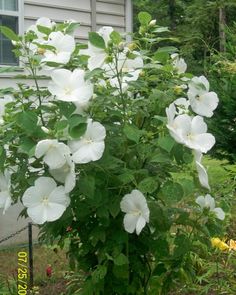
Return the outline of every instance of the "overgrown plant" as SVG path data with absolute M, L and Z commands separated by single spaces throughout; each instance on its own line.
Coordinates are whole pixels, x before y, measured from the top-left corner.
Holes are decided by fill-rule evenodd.
M 6 104 L 1 127 L 1 161 L 0 204 L 5 210 L 19 198 L 26 208 L 22 214 L 31 217 L 34 222 L 41 225 L 42 239 L 49 241 L 58 239 L 61 247 L 69 236 L 70 243 L 68 253 L 74 273 L 69 292 L 73 294 L 166 294 L 178 281 L 194 278 L 194 269 L 191 263 L 191 253 L 200 249 L 199 245 L 210 244 L 210 237 L 220 233 L 225 214 L 210 194 L 207 172 L 201 162 L 203 153 L 207 153 L 215 143 L 214 135 L 208 133 L 204 117 L 211 117 L 218 103 L 217 94 L 209 91 L 209 84 L 205 76 L 195 77 L 185 73 L 187 66 L 174 47 L 160 47 L 161 42 L 168 39 L 168 29 L 157 25 L 148 13 L 139 13 L 140 28 L 130 44 L 121 35 L 110 27 L 103 27 L 96 33 L 90 32 L 88 46 L 75 42 L 72 31 L 79 25 L 72 21 L 56 24 L 45 18 L 40 19 L 28 29 L 24 36 L 16 36 L 9 28 L 1 27 L 1 32 L 11 39 L 16 47 L 15 52 L 24 66 L 26 77 L 30 79 L 14 88 L 1 89 Z M 175 180 L 172 173 L 187 171 L 188 178 Z

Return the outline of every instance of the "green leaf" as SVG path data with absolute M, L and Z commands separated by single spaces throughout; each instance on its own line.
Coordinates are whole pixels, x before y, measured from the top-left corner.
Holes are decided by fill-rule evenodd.
M 90 176 L 85 177 L 81 178 L 80 177 L 78 184 L 79 189 L 80 193 L 91 198 L 95 197 L 94 196 L 95 188 L 95 181 L 94 177 Z
M 38 31 L 46 35 L 49 35 L 51 33 L 51 29 L 47 27 L 39 25 L 37 25 L 37 27 Z
M 182 256 L 187 253 L 190 249 L 191 244 L 189 239 L 186 235 L 182 234 L 178 235 L 177 235 L 175 239 L 175 244 L 176 246 L 174 250 L 174 254 L 173 254 L 175 258 Z
M 110 37 L 114 44 L 119 45 L 120 42 L 122 42 L 122 38 L 120 34 L 118 32 L 114 31 L 110 34 Z
M 92 280 L 94 284 L 98 283 L 100 280 L 104 279 L 105 275 L 106 277 L 107 271 L 107 267 L 104 265 L 98 265 L 96 270 L 92 273 Z
M 138 143 L 140 138 L 143 133 L 143 132 L 136 127 L 132 125 L 126 125 L 123 130 L 124 132 L 124 133 L 128 139 L 135 142 L 136 143 Z
M 5 149 L 1 146 L 0 147 L 0 170 L 2 170 L 3 171 L 6 158 L 6 153 Z
M 184 192 L 182 187 L 179 183 L 175 182 L 167 181 L 163 186 L 161 190 L 162 195 L 163 195 L 165 201 L 171 205 L 172 204 L 174 204 L 182 199 L 184 195 Z
M 104 71 L 105 70 L 98 68 L 97 68 L 93 69 L 93 70 L 86 73 L 85 76 L 85 80 L 88 80 L 95 77 L 100 77 Z
M 131 170 L 126 169 L 126 171 L 118 176 L 119 181 L 123 184 L 126 184 L 134 181 L 135 179 L 133 173 L 133 171 Z
M 57 104 L 59 108 L 61 115 L 66 116 L 64 117 L 69 118 L 76 109 L 76 106 L 72 103 L 71 103 L 60 101 L 61 102 L 57 102 Z
M 152 17 L 149 13 L 145 12 L 141 12 L 138 14 L 138 18 L 141 24 L 142 25 L 147 26 L 152 19 Z
M 122 253 L 121 253 L 116 257 L 114 259 L 114 264 L 118 266 L 120 266 L 125 265 L 129 263 L 128 258 Z
M 105 42 L 104 40 L 98 33 L 94 32 L 89 32 L 89 40 L 92 45 L 99 48 L 104 49 L 106 48 Z
M 0 32 L 9 39 L 14 41 L 18 41 L 20 40 L 16 33 L 9 28 L 5 26 L 0 26 Z
M 68 121 L 67 120 L 64 120 L 56 122 L 55 127 L 55 129 L 59 131 L 65 129 L 68 125 Z
M 116 197 L 117 198 L 114 198 L 112 199 L 110 204 L 109 205 L 109 211 L 113 218 L 114 218 L 119 214 L 120 210 L 120 199 Z
M 165 150 L 169 153 L 170 153 L 170 152 L 174 146 L 175 145 L 175 141 L 172 137 L 168 135 L 169 136 L 159 138 L 158 140 L 158 144 L 161 148 Z
M 153 193 L 158 187 L 159 186 L 157 180 L 153 177 L 149 177 L 144 179 L 138 184 L 138 189 L 143 193 Z
M 74 138 L 79 138 L 85 133 L 87 126 L 87 122 L 86 124 L 87 119 L 86 118 L 81 116 L 82 115 L 74 114 L 68 119 L 69 127 L 69 134 Z
M 24 153 L 25 153 L 31 157 L 34 155 L 34 152 L 36 144 L 33 140 L 27 137 L 23 137 L 22 139 L 21 137 L 19 148 L 19 152 Z

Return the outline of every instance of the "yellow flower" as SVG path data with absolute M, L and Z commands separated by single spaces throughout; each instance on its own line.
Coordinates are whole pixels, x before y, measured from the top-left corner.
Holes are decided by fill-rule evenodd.
M 236 251 L 236 241 L 231 239 L 230 238 L 229 245 L 229 249 L 232 250 Z
M 218 249 L 222 251 L 229 250 L 230 248 L 227 244 L 220 239 L 218 238 L 212 238 L 211 241 L 212 247 L 218 248 Z

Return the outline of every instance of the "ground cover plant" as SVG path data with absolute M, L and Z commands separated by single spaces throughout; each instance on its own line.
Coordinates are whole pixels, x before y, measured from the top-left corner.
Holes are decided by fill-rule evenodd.
M 57 241 L 62 248 L 70 235 L 68 255 L 71 267 L 74 271 L 69 284 L 67 294 L 90 295 L 95 294 L 167 294 L 180 286 L 180 282 L 196 279 L 195 257 L 204 249 L 211 247 L 211 242 L 217 249 L 225 241 L 213 240 L 224 234 L 224 219 L 231 209 L 211 188 L 206 168 L 203 164 L 203 157 L 215 144 L 214 135 L 208 132 L 206 121 L 212 117 L 219 101 L 217 94 L 211 91 L 209 83 L 205 76 L 196 77 L 187 72 L 187 65 L 174 46 L 162 46 L 164 41 L 177 41 L 170 37 L 168 28 L 158 26 L 148 13 L 142 12 L 139 16 L 140 27 L 132 42 L 125 41 L 124 37 L 110 27 L 103 27 L 97 32 L 90 32 L 88 46 L 74 41 L 73 30 L 79 25 L 72 21 L 56 24 L 45 18 L 39 19 L 34 26 L 30 27 L 24 36 L 18 36 L 6 27 L 1 27 L 1 32 L 11 39 L 15 45 L 15 52 L 24 65 L 25 75 L 34 84 L 18 84 L 17 89 L 1 89 L 4 99 L 5 110 L 2 119 L 1 129 L 0 182 L 0 205 L 6 215 L 9 206 L 19 198 L 25 207 L 22 215 L 28 216 L 41 227 L 41 240 L 48 242 Z M 223 251 L 234 251 L 233 239 Z M 188 177 L 180 178 L 181 173 Z

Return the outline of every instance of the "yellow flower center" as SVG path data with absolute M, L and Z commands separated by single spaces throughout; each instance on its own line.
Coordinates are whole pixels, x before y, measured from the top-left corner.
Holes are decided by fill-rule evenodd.
M 42 202 L 43 205 L 47 206 L 49 202 L 49 200 L 48 196 L 44 196 L 41 202 Z

